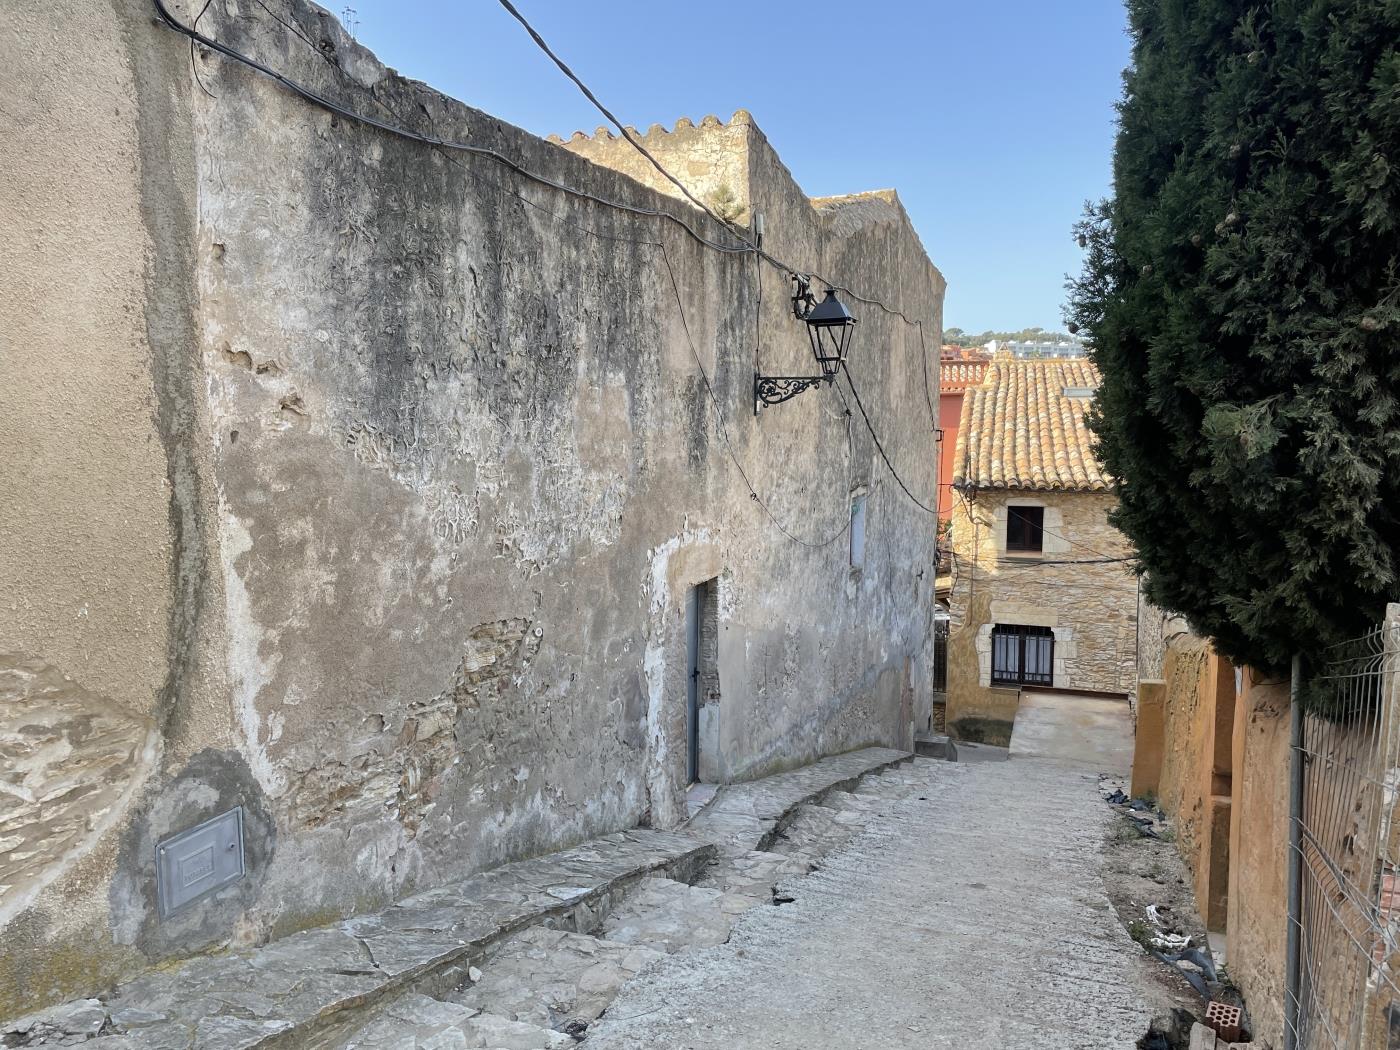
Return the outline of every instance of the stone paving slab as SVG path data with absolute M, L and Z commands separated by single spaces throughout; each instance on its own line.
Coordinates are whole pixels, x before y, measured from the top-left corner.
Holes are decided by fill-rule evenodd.
M 969 766 L 924 759 L 866 782 L 870 797 L 885 792 L 890 803 L 813 873 L 784 882 L 784 906 L 748 909 L 735 925 L 729 941 L 706 951 L 671 953 L 627 984 L 611 1009 L 589 1028 L 586 1045 L 594 1050 L 1005 1050 L 1134 1046 L 1157 1008 L 1156 980 L 1113 912 L 1103 886 L 1103 841 L 1112 814 L 1097 790 L 1097 776 L 1060 762 L 1026 761 Z
M 765 850 L 781 828 L 781 824 L 801 804 L 815 800 L 829 791 L 852 789 L 861 777 L 911 759 L 910 753 L 887 748 L 871 747 L 826 758 L 801 768 L 753 781 L 726 785 L 720 788 L 715 798 L 685 825 L 686 832 L 715 843 L 725 855 Z
M 654 873 L 689 881 L 715 857 L 715 847 L 692 836 L 642 829 L 608 835 L 558 853 L 506 865 L 405 899 L 384 911 L 286 937 L 258 949 L 193 959 L 173 969 L 154 971 L 118 988 L 111 997 L 65 1004 L 0 1027 L 0 1042 L 13 1046 L 62 1046 L 98 1030 L 114 1050 L 241 1050 L 245 1048 L 307 1046 L 319 1025 L 409 987 L 410 983 L 468 961 L 505 936 L 535 923 L 554 922 L 590 930 L 611 905 L 611 897 L 633 881 Z
M 481 1012 L 474 1008 L 417 994 L 401 996 L 384 1011 L 379 1018 L 353 1033 L 343 1044 L 343 1050 L 471 1050 L 476 1047 L 494 1050 L 561 1050 L 574 1045 L 574 1040 L 566 1035 L 535 1025 Z
M 812 863 L 804 858 L 763 851 L 753 851 L 724 856 L 702 876 L 697 885 L 701 887 L 714 888 L 731 895 L 742 895 L 758 901 L 771 902 L 775 885 L 783 879 L 804 874 L 811 870 Z
M 0 1027 L 0 1044 L 43 1048 L 81 1043 L 93 1050 L 241 1050 L 342 1045 L 345 1034 L 360 1038 L 365 1046 L 461 1046 L 532 1045 L 542 1037 L 532 1031 L 499 1028 L 525 1020 L 481 1014 L 404 1033 L 376 1014 L 394 997 L 457 981 L 489 948 L 525 928 L 543 924 L 581 933 L 596 930 L 627 887 L 651 874 L 690 884 L 721 854 L 712 886 L 725 892 L 726 910 L 741 910 L 742 900 L 770 894 L 773 878 L 809 867 L 802 859 L 761 852 L 810 804 L 829 796 L 833 822 L 860 827 L 859 801 L 845 792 L 870 773 L 903 784 L 897 765 L 911 756 L 893 749 L 869 747 L 761 780 L 727 786 L 678 833 L 641 829 L 609 835 L 552 855 L 510 864 L 417 894 L 383 911 L 292 935 L 257 949 L 198 958 L 139 977 L 107 997 L 65 1004 Z M 597 969 L 587 981 L 601 980 Z
M 644 945 L 616 942 L 578 933 L 535 927 L 509 937 L 491 956 L 478 980 L 450 996 L 453 1001 L 509 1019 L 563 1032 L 582 1032 L 607 1009 L 623 985 L 646 966 L 664 957 L 664 952 Z
M 725 942 L 738 915 L 762 900 L 752 895 L 725 892 L 717 888 L 693 886 L 662 878 L 648 878 L 640 882 L 606 918 L 599 935 L 612 942 L 641 945 L 667 954 L 693 947 L 711 947 Z

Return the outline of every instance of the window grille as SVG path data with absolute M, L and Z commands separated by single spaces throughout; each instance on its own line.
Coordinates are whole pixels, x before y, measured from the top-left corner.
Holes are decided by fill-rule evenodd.
M 995 625 L 992 634 L 992 684 L 1053 686 L 1053 663 L 1054 637 L 1052 628 L 1018 625 Z

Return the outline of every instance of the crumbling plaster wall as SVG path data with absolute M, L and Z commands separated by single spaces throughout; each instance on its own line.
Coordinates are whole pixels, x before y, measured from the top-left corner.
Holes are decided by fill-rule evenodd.
M 256 74 L 157 27 L 144 0 L 112 0 L 112 6 L 59 5 L 4 29 L 33 54 L 26 86 L 50 63 L 62 72 L 46 112 L 81 103 L 77 125 L 22 132 L 0 154 L 28 156 L 48 134 L 51 172 L 86 154 L 83 136 L 105 127 L 124 166 L 92 162 L 111 200 L 88 284 L 118 296 L 76 319 L 58 311 L 32 326 L 50 356 L 24 383 L 31 400 L 52 399 L 55 373 L 71 375 L 86 399 L 76 410 L 20 416 L 16 456 L 41 439 L 57 462 L 48 494 L 77 531 L 44 536 L 44 508 L 22 499 L 39 558 L 5 563 L 5 586 L 58 626 L 30 632 L 23 617 L 0 612 L 0 639 L 26 660 L 40 657 L 129 715 L 132 760 L 100 844 L 76 860 L 85 877 L 43 888 L 4 931 L 4 973 L 15 981 L 0 1015 L 95 988 L 139 965 L 225 943 L 249 943 L 382 903 L 415 887 L 639 822 L 672 825 L 685 811 L 685 595 L 698 581 L 720 578 L 718 775 L 742 779 L 870 743 L 910 746 L 912 724 L 928 704 L 934 528 L 898 491 L 835 391 L 826 387 L 753 417 L 752 371 L 810 372 L 810 356 L 781 275 L 766 269 L 760 308 L 755 260 L 708 251 L 663 221 L 621 213 L 536 185 L 483 157 L 427 147 L 324 113 Z M 436 136 L 488 146 L 553 179 L 644 208 L 687 211 L 673 199 L 389 72 L 320 9 L 294 0 L 213 0 L 199 28 L 346 105 Z M 926 345 L 937 348 L 943 286 L 892 194 L 809 203 L 748 118 L 692 129 L 747 180 L 735 197 L 765 212 L 769 247 L 927 320 Z M 852 363 L 868 408 L 907 482 L 931 501 L 936 479 L 919 332 L 865 306 Z M 237 803 L 245 807 L 250 876 L 168 923 L 155 918 L 153 843 Z M 86 266 L 88 199 L 52 178 L 73 222 L 40 247 L 43 258 Z M 855 487 L 870 489 L 864 568 L 851 570 L 843 527 Z M 816 549 L 785 539 L 743 486 L 732 453 L 776 517 Z M 67 37 L 125 42 L 117 54 L 55 51 Z M 123 527 L 112 538 L 110 498 L 98 475 L 121 481 Z M 187 22 L 203 4 L 170 5 Z

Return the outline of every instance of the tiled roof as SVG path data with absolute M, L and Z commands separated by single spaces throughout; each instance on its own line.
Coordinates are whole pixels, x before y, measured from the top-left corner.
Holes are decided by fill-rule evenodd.
M 1066 397 L 1065 388 L 1096 388 L 1101 380 L 1096 368 L 1086 359 L 1020 360 L 1000 357 L 989 363 L 981 385 L 966 389 L 955 452 L 952 484 L 958 488 L 1105 491 L 1111 483 L 1092 453 L 1092 437 L 1083 419 L 1092 399 L 1088 396 Z

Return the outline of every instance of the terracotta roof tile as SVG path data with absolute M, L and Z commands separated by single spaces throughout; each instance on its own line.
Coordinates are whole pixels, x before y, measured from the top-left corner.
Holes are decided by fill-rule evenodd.
M 954 460 L 953 483 L 957 487 L 1105 491 L 1111 483 L 1092 453 L 1092 436 L 1084 418 L 1092 398 L 1065 396 L 1065 388 L 1097 388 L 1101 377 L 1088 359 L 1019 360 L 1001 357 L 989 363 L 980 386 L 969 386 L 964 397 Z

